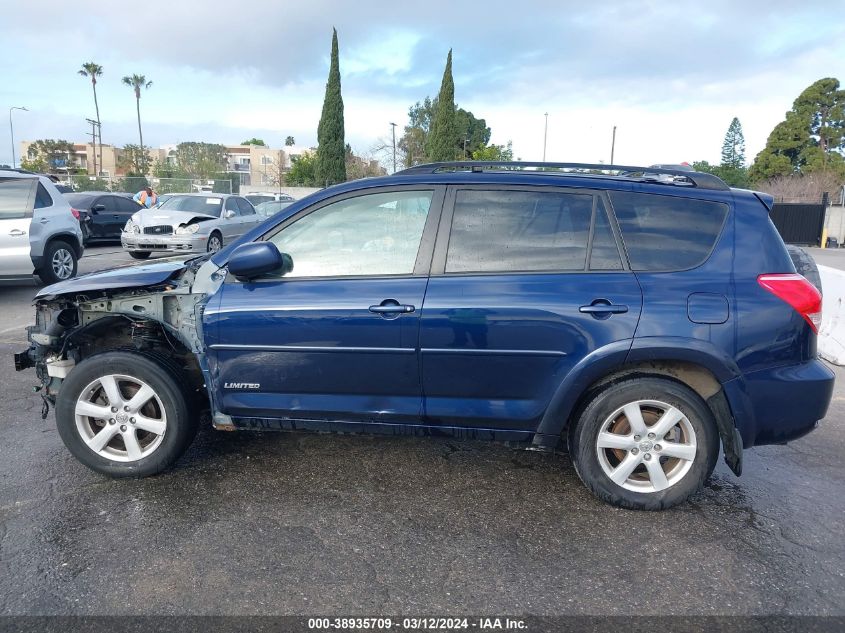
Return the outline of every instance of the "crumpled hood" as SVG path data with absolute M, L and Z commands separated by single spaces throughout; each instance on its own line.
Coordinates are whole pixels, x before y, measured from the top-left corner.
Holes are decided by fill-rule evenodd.
M 111 289 L 136 288 L 159 284 L 166 281 L 185 268 L 187 263 L 183 260 L 176 261 L 165 261 L 142 265 L 130 266 L 92 273 L 67 280 L 42 288 L 36 295 L 35 299 L 46 299 L 65 294 L 74 294 Z
M 132 216 L 132 221 L 142 227 L 148 226 L 165 225 L 172 225 L 174 228 L 184 224 L 188 224 L 194 221 L 203 221 L 211 219 L 219 219 L 216 215 L 193 213 L 194 212 L 173 211 L 158 209 L 150 209 L 137 212 Z

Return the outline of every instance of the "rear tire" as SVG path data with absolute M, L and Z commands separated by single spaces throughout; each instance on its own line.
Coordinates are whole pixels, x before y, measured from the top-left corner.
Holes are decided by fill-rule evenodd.
M 184 453 L 196 435 L 198 422 L 189 409 L 187 392 L 182 378 L 175 369 L 146 355 L 123 351 L 98 354 L 87 358 L 74 368 L 62 384 L 56 403 L 56 418 L 58 431 L 65 445 L 78 460 L 96 472 L 113 477 L 143 477 L 156 474 L 168 468 Z
M 129 255 L 134 259 L 142 260 L 150 257 L 151 252 L 147 251 L 129 251 Z
M 569 438 L 570 453 L 577 473 L 587 487 L 600 499 L 618 507 L 639 510 L 660 510 L 679 504 L 701 488 L 714 469 L 718 455 L 719 437 L 715 421 L 708 407 L 698 395 L 686 386 L 674 381 L 655 377 L 641 377 L 610 384 L 599 391 L 585 407 L 577 423 L 570 429 Z
M 55 240 L 48 243 L 44 253 L 42 266 L 38 273 L 41 280 L 48 285 L 60 282 L 72 278 L 76 275 L 78 269 L 78 265 L 76 252 L 72 246 L 66 242 L 61 240 Z

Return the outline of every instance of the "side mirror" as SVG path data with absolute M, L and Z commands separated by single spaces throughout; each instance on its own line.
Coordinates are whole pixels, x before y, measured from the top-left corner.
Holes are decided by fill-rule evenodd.
M 234 211 L 230 210 L 226 210 L 223 215 L 224 219 L 229 219 L 233 218 L 237 215 Z
M 101 211 L 104 211 L 106 207 L 105 206 L 104 204 L 96 204 L 91 207 L 91 211 L 94 213 Z
M 250 280 L 263 275 L 271 273 L 283 275 L 293 271 L 293 262 L 290 255 L 280 252 L 273 242 L 254 242 L 240 245 L 233 252 L 227 263 L 229 273 L 241 280 Z

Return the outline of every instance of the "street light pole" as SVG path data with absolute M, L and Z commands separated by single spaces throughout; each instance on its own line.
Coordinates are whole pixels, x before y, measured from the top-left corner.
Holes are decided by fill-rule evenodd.
M 392 122 L 388 124 L 392 125 L 392 146 L 393 168 L 393 173 L 396 173 L 397 169 L 396 158 L 396 148 L 395 129 L 397 124 Z
M 12 110 L 17 110 L 28 111 L 27 107 L 10 107 L 9 110 L 10 135 L 11 139 L 12 157 L 12 168 L 16 168 L 16 161 L 14 147 L 14 135 L 12 115 Z
M 545 119 L 544 133 L 543 154 L 543 162 L 547 161 L 546 160 L 546 150 L 547 138 L 548 118 L 548 112 L 544 113 Z
M 610 164 L 613 165 L 614 163 L 615 144 L 616 130 L 616 125 L 614 125 L 612 129 L 612 142 L 611 151 Z

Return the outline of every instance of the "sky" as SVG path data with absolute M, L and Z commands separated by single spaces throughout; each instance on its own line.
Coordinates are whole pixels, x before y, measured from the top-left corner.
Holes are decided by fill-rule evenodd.
M 0 57 L 0 114 L 17 105 L 29 110 L 13 112 L 15 141 L 54 137 L 80 142 L 90 130 L 85 118 L 96 118 L 90 81 L 76 73 L 84 62 L 95 61 L 105 69 L 97 85 L 104 144 L 138 143 L 134 93 L 119 80 L 125 75 L 142 74 L 154 84 L 143 93 L 140 104 L 145 146 L 190 141 L 236 143 L 255 136 L 278 148 L 290 134 L 299 146 L 314 146 L 328 71 L 332 26 L 338 31 L 347 141 L 358 154 L 372 154 L 376 145 L 390 143 L 390 122 L 406 125 L 408 106 L 438 92 L 448 50 L 452 49 L 456 102 L 492 127 L 492 143 L 512 142 L 516 158 L 542 160 L 547 112 L 546 160 L 574 162 L 610 162 L 612 127 L 616 127 L 615 164 L 641 165 L 703 160 L 718 164 L 723 138 L 733 116 L 743 125 L 748 162 L 764 147 L 768 135 L 803 89 L 821 77 L 845 78 L 845 23 L 842 0 L 716 0 L 700 1 L 612 0 L 590 3 L 569 1 L 428 1 L 424 3 L 259 0 L 243 3 L 214 0 L 147 0 L 143 3 L 86 0 L 27 2 L 0 0 L 0 39 L 6 52 Z M 10 129 L 0 132 L 0 163 L 11 163 Z

